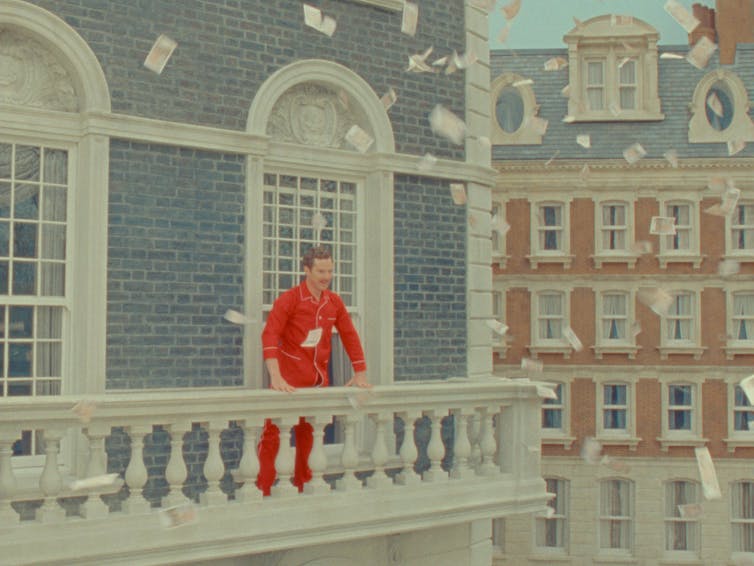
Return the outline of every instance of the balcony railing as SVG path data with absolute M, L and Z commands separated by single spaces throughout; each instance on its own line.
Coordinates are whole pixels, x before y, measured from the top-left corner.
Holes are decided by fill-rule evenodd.
M 454 524 L 544 509 L 547 498 L 539 467 L 540 401 L 534 383 L 499 379 L 464 381 L 410 383 L 376 387 L 371 392 L 339 387 L 299 390 L 292 394 L 242 389 L 177 391 L 115 392 L 87 399 L 93 411 L 85 424 L 71 409 L 82 398 L 66 397 L 0 399 L 0 554 L 5 564 L 80 563 L 154 563 L 257 553 Z M 283 439 L 303 416 L 314 428 L 314 443 L 308 462 L 314 476 L 302 494 L 289 482 L 294 469 L 294 447 L 283 441 L 275 463 L 278 481 L 270 497 L 264 497 L 255 484 L 259 466 L 257 444 L 266 418 L 278 425 Z M 18 458 L 11 456 L 14 443 L 28 430 L 41 431 L 44 440 L 37 486 L 32 493 L 19 489 Z M 62 439 L 77 436 L 87 448 L 79 478 L 96 478 L 111 472 L 119 474 L 113 485 L 73 491 L 60 452 Z M 183 504 L 195 504 L 200 519 L 179 529 L 160 529 L 160 510 Z M 325 428 L 335 420 L 339 425 L 336 439 Z M 163 440 L 165 450 L 153 455 L 157 436 Z M 228 436 L 236 440 L 236 451 L 229 449 Z

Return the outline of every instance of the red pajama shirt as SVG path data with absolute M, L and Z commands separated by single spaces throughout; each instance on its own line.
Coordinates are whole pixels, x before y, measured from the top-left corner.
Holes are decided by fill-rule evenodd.
M 262 335 L 263 359 L 277 358 L 283 380 L 295 387 L 315 387 L 328 385 L 328 366 L 331 350 L 331 340 L 333 327 L 337 328 L 343 345 L 350 359 L 355 372 L 366 371 L 366 363 L 360 340 L 342 299 L 334 292 L 323 290 L 319 302 L 314 297 L 303 280 L 299 285 L 282 294 L 275 302 L 269 315 Z M 274 461 L 279 448 L 279 429 L 267 420 L 259 447 L 260 469 L 257 484 L 267 496 L 275 478 Z M 308 467 L 308 458 L 312 444 L 312 427 L 301 418 L 298 425 L 294 427 L 297 450 L 294 483 L 302 490 L 303 484 L 311 479 L 311 472 Z M 310 331 L 318 328 L 322 328 L 322 335 L 316 347 L 301 347 Z

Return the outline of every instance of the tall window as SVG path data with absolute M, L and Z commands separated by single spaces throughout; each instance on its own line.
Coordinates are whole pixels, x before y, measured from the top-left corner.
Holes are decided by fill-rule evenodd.
M 551 478 L 546 478 L 547 491 L 556 496 L 547 503 L 551 510 L 547 517 L 536 517 L 536 546 L 540 548 L 559 549 L 565 549 L 567 544 L 567 504 L 568 496 L 567 489 L 568 485 L 566 480 Z
M 670 384 L 668 387 L 668 430 L 673 431 L 692 431 L 693 427 L 693 419 L 694 401 L 693 397 L 694 391 L 692 385 L 686 384 Z
M 546 431 L 556 431 L 563 432 L 565 404 L 564 403 L 564 387 L 562 383 L 558 383 L 554 388 L 557 399 L 544 399 L 542 411 L 542 428 Z
M 699 504 L 699 490 L 696 483 L 688 481 L 670 481 L 665 484 L 665 550 L 670 551 L 689 551 L 698 552 L 699 544 L 699 518 L 686 511 L 685 506 Z
M 754 482 L 748 481 L 740 481 L 732 484 L 731 495 L 731 519 L 733 552 L 754 552 Z
M 675 218 L 675 234 L 666 236 L 666 249 L 674 251 L 687 251 L 691 250 L 693 224 L 692 226 L 692 206 L 687 203 L 668 203 L 666 206 L 666 216 Z
M 672 302 L 665 318 L 666 326 L 666 339 L 670 342 L 676 342 L 680 341 L 687 342 L 694 340 L 694 297 L 692 293 L 686 292 L 680 292 L 674 294 Z
M 628 293 L 608 292 L 602 295 L 601 332 L 601 337 L 603 341 L 625 341 L 628 336 Z
M 627 238 L 627 214 L 626 205 L 622 203 L 612 203 L 602 205 L 602 250 L 625 250 Z
M 637 93 L 638 89 L 637 76 L 637 63 L 635 59 L 624 59 L 619 64 L 619 93 L 620 109 L 633 110 L 637 108 Z
M 501 233 L 500 230 L 493 228 L 491 232 L 492 244 L 492 253 L 493 257 L 503 255 L 504 234 Z M 491 217 L 497 220 L 497 224 L 498 226 L 502 225 L 503 219 L 503 207 L 501 203 L 493 200 L 491 208 Z
M 548 204 L 539 206 L 538 215 L 539 249 L 546 251 L 559 251 L 563 250 L 563 206 L 560 204 Z
M 628 410 L 629 412 L 628 387 L 626 384 L 603 384 L 603 403 L 602 407 L 603 421 L 603 428 L 607 431 L 626 431 L 628 426 Z
M 732 315 L 733 335 L 733 340 L 746 340 L 744 341 L 754 340 L 754 293 L 735 293 L 733 297 L 733 311 Z
M 754 409 L 740 386 L 736 385 L 734 391 L 734 405 L 733 409 L 734 431 L 748 431 L 753 430 L 750 426 L 754 427 Z
M 750 251 L 754 250 L 754 203 L 739 203 L 736 207 L 732 216 L 731 224 L 732 236 L 732 245 L 734 250 L 743 251 Z
M 586 99 L 588 104 L 589 110 L 603 110 L 605 107 L 605 60 L 591 60 L 586 63 L 587 67 L 586 80 Z
M 38 145 L 25 145 L 0 142 L 0 396 L 44 396 L 60 394 L 62 386 L 63 348 L 63 320 L 66 304 L 66 289 L 68 174 L 68 151 Z M 38 453 L 37 436 L 33 431 L 24 431 L 21 438 L 13 447 L 13 455 L 28 455 Z
M 632 547 L 633 519 L 632 484 L 626 480 L 609 479 L 600 481 L 600 529 L 599 533 L 601 549 L 616 549 L 630 551 Z
M 564 325 L 564 294 L 555 292 L 543 292 L 538 295 L 538 338 L 543 341 L 552 340 L 560 340 L 562 337 L 562 332 Z

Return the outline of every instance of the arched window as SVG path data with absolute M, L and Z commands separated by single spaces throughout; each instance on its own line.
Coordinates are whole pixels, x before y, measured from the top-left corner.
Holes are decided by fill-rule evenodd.
M 530 81 L 519 75 L 512 73 L 504 73 L 493 80 L 490 89 L 493 116 L 491 132 L 491 140 L 493 144 L 504 145 L 531 144 L 541 144 L 548 122 L 536 116 L 538 108 L 535 95 Z
M 748 92 L 742 80 L 734 73 L 725 69 L 716 69 L 703 77 L 696 86 L 690 106 L 692 115 L 689 124 L 689 141 L 693 143 L 708 143 L 713 142 L 724 143 L 738 141 L 747 142 L 754 141 L 754 123 L 748 114 L 749 105 Z

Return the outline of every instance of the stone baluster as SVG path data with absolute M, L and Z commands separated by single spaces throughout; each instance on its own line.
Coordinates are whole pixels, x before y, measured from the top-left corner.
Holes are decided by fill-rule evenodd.
M 368 487 L 373 488 L 381 488 L 393 485 L 393 480 L 388 475 L 385 466 L 389 457 L 389 453 L 386 440 L 386 425 L 392 414 L 378 413 L 371 416 L 375 423 L 376 427 L 374 444 L 371 455 L 372 460 L 374 467 L 374 474 L 368 478 L 367 483 Z
M 480 447 L 482 460 L 479 469 L 480 475 L 492 475 L 500 471 L 495 462 L 497 446 L 493 430 L 493 423 L 494 409 L 490 407 L 482 408 L 481 418 Z
M 200 495 L 200 503 L 205 506 L 214 505 L 221 505 L 227 503 L 228 498 L 226 494 L 222 492 L 220 485 L 222 479 L 225 473 L 225 467 L 220 450 L 221 436 L 222 431 L 227 427 L 227 421 L 209 421 L 205 426 L 208 432 L 208 454 L 203 467 L 203 473 L 208 482 L 208 486 L 206 491 Z
M 344 476 L 336 481 L 336 488 L 341 491 L 350 490 L 357 490 L 363 488 L 363 483 L 355 475 L 357 467 L 359 463 L 359 456 L 356 447 L 356 427 L 357 417 L 354 415 L 346 415 L 344 418 L 345 425 L 343 450 L 341 456 L 341 462 L 344 469 Z
M 125 480 L 129 490 L 129 497 L 123 503 L 122 507 L 125 512 L 131 514 L 141 514 L 149 512 L 151 508 L 150 502 L 146 500 L 143 494 L 143 489 L 147 482 L 148 478 L 148 472 L 144 462 L 143 456 L 144 440 L 145 436 L 152 433 L 153 429 L 151 425 L 133 425 L 128 428 L 128 432 L 131 440 L 131 456 L 125 474 Z
M 298 418 L 278 418 L 271 421 L 279 428 L 280 440 L 278 453 L 275 460 L 275 465 L 277 480 L 277 484 L 271 488 L 271 495 L 275 497 L 289 497 L 298 495 L 298 488 L 292 483 L 292 479 L 295 469 L 295 450 L 290 444 L 290 438 L 292 429 L 298 422 Z
M 469 438 L 471 445 L 471 453 L 469 459 L 469 464 L 478 472 L 482 460 L 480 444 L 481 420 L 479 413 L 475 410 L 473 414 L 469 418 L 468 430 L 469 434 Z
M 258 501 L 262 499 L 263 495 L 256 485 L 256 481 L 260 470 L 260 464 L 258 456 L 258 449 L 259 435 L 261 427 L 246 420 L 243 424 L 244 439 L 243 444 L 243 453 L 239 465 L 239 473 L 240 477 L 243 481 L 243 486 L 236 491 L 236 499 L 241 502 L 245 502 Z
M 183 422 L 170 425 L 165 427 L 170 435 L 170 440 L 171 448 L 170 455 L 165 472 L 165 478 L 169 485 L 170 490 L 162 504 L 163 507 L 170 507 L 183 504 L 189 501 L 182 491 L 183 485 L 188 476 L 187 468 L 185 464 L 183 453 L 184 435 L 191 430 L 191 424 L 187 422 Z
M 11 501 L 17 490 L 17 484 L 15 475 L 11 464 L 12 450 L 12 446 L 15 440 L 8 438 L 0 438 L 0 525 L 7 525 L 20 522 L 20 518 L 11 505 Z
M 468 432 L 468 426 L 473 418 L 473 414 L 466 409 L 457 409 L 453 411 L 454 416 L 455 428 L 453 451 L 454 463 L 450 476 L 455 479 L 466 479 L 475 475 L 475 473 L 469 462 L 472 450 Z
M 396 478 L 396 482 L 403 485 L 414 485 L 421 482 L 421 478 L 416 472 L 414 467 L 418 456 L 418 451 L 415 440 L 415 422 L 419 417 L 419 413 L 413 413 L 403 412 L 398 415 L 404 421 L 404 429 L 403 440 L 399 452 L 403 468 Z
M 437 411 L 434 410 L 425 412 L 430 421 L 430 439 L 427 448 L 427 455 L 430 461 L 430 467 L 422 474 L 422 480 L 430 482 L 448 478 L 447 473 L 443 471 L 441 465 L 442 459 L 445 453 L 445 450 L 441 435 L 442 422 L 442 416 Z
M 88 426 L 85 431 L 87 437 L 89 442 L 89 455 L 86 472 L 86 477 L 90 478 L 102 476 L 106 474 L 107 466 L 107 456 L 104 445 L 106 436 L 110 433 L 110 426 L 97 424 Z M 99 493 L 100 489 L 94 489 L 89 492 L 87 500 L 81 507 L 81 513 L 84 518 L 105 518 L 109 513 L 109 508 L 102 500 Z
M 331 491 L 330 485 L 325 481 L 324 476 L 327 470 L 327 459 L 324 447 L 324 428 L 331 422 L 330 418 L 311 416 L 306 418 L 307 422 L 312 426 L 313 432 L 313 446 L 308 460 L 308 464 L 312 474 L 312 479 L 304 487 L 304 492 L 308 494 L 319 493 L 327 493 Z
M 58 457 L 63 430 L 46 429 L 44 434 L 45 462 L 39 484 L 44 497 L 43 505 L 36 510 L 35 517 L 37 521 L 44 523 L 62 522 L 65 518 L 65 510 L 57 502 L 57 497 L 62 488 L 62 480 L 58 465 Z

